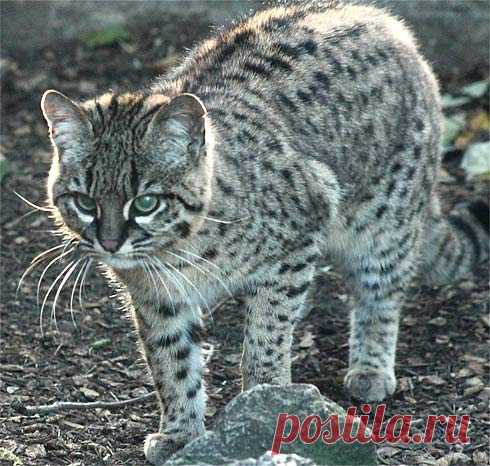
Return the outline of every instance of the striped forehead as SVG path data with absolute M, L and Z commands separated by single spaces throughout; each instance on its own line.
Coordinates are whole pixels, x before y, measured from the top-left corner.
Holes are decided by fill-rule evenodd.
M 135 165 L 130 158 L 119 158 L 115 157 L 110 159 L 103 157 L 97 157 L 95 163 L 87 168 L 86 175 L 86 181 L 88 192 L 92 197 L 97 198 L 115 194 L 122 196 L 127 200 L 136 196 L 138 190 L 139 180 Z
M 95 137 L 92 155 L 86 171 L 86 183 L 88 191 L 93 197 L 117 193 L 122 194 L 128 199 L 136 196 L 142 180 L 142 173 L 137 171 L 135 160 L 142 156 L 144 136 L 148 125 L 155 113 L 161 107 L 161 103 L 149 106 L 145 104 L 145 97 L 136 94 L 105 95 L 93 101 L 87 109 L 94 131 Z

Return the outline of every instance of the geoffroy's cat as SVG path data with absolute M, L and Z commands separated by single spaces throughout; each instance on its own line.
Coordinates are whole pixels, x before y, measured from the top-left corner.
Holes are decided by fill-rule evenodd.
M 103 95 L 78 105 L 57 91 L 46 91 L 42 105 L 55 151 L 48 183 L 49 200 L 61 230 L 70 237 L 73 262 L 67 274 L 100 260 L 124 294 L 162 407 L 160 432 L 149 436 L 144 447 L 148 460 L 159 465 L 166 453 L 204 432 L 205 392 L 201 346 L 203 313 L 229 293 L 246 297 L 242 369 L 244 390 L 260 383 L 290 384 L 290 353 L 293 328 L 299 316 L 319 258 L 326 255 L 341 265 L 356 301 L 351 317 L 349 369 L 344 383 L 353 395 L 366 401 L 380 401 L 395 391 L 394 367 L 399 315 L 404 290 L 416 272 L 429 283 L 442 283 L 459 278 L 488 255 L 488 206 L 479 201 L 457 208 L 447 218 L 441 215 L 435 186 L 440 163 L 441 116 L 437 83 L 403 23 L 375 8 L 316 2 L 276 7 L 258 13 L 199 45 L 186 56 L 181 65 L 142 92 Z

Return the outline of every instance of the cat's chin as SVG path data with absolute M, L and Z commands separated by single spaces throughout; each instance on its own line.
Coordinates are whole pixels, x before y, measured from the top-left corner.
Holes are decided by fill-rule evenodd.
M 126 258 L 122 256 L 116 257 L 118 256 L 104 256 L 100 258 L 102 262 L 107 265 L 114 269 L 126 270 L 138 267 L 140 265 L 136 259 Z

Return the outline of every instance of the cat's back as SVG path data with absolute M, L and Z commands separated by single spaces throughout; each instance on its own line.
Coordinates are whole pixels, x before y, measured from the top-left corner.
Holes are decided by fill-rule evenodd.
M 260 12 L 213 37 L 194 49 L 169 77 L 168 81 L 178 81 L 178 85 L 185 89 L 197 91 L 212 87 L 255 83 L 265 90 L 286 90 L 292 83 L 298 88 L 310 78 L 317 77 L 319 72 L 325 73 L 332 84 L 339 82 L 348 87 L 350 81 L 358 82 L 361 77 L 363 82 L 371 75 L 376 75 L 383 67 L 384 74 L 401 72 L 400 68 L 412 68 L 412 80 L 427 72 L 419 54 L 413 36 L 403 23 L 382 10 L 374 7 L 354 5 L 342 5 L 334 1 L 326 1 L 275 7 Z
M 274 164 L 274 158 L 285 160 L 281 152 L 286 145 L 294 149 L 294 153 L 327 162 L 345 186 L 360 186 L 382 176 L 387 165 L 398 165 L 397 157 L 407 159 L 406 145 L 438 145 L 440 114 L 437 84 L 428 66 L 418 51 L 414 38 L 402 22 L 384 11 L 374 7 L 350 5 L 343 6 L 334 2 L 308 3 L 302 5 L 282 6 L 263 11 L 212 38 L 196 48 L 167 79 L 176 92 L 191 92 L 202 98 L 211 115 L 225 129 L 222 133 L 232 147 L 247 145 L 248 151 L 233 150 L 233 157 L 242 157 L 242 164 L 255 163 L 255 159 L 265 160 L 268 167 Z M 426 162 L 435 166 L 435 157 Z

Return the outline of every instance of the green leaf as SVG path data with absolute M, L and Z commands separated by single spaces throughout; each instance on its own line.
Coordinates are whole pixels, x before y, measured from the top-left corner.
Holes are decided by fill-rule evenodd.
M 469 177 L 482 176 L 486 175 L 490 173 L 490 142 L 486 141 L 473 144 L 468 148 L 464 155 L 461 166 Z
M 462 113 L 461 113 L 447 117 L 444 118 L 444 124 L 442 140 L 443 147 L 446 149 L 450 147 L 460 133 L 461 133 L 465 126 L 466 116 Z
M 24 464 L 21 458 L 16 455 L 11 451 L 5 448 L 1 447 L 0 448 L 0 460 L 4 461 L 8 461 L 12 466 L 21 466 Z
M 4 178 L 7 173 L 7 161 L 3 155 L 4 154 L 0 154 L 0 184 L 2 183 Z
M 462 88 L 462 93 L 473 98 L 483 97 L 487 91 L 490 85 L 490 81 L 486 80 L 475 82 Z
M 448 94 L 444 94 L 446 95 L 443 95 L 441 100 L 442 108 L 445 109 L 453 108 L 461 106 L 470 102 L 471 102 L 471 98 L 467 96 L 453 96 Z
M 111 344 L 111 340 L 108 338 L 103 338 L 92 343 L 91 348 L 95 350 L 101 349 L 106 347 L 110 345 Z
M 113 26 L 97 31 L 86 34 L 82 37 L 82 41 L 87 47 L 91 48 L 95 48 L 99 47 L 110 46 L 122 42 L 130 40 L 130 35 L 128 31 L 122 26 Z

